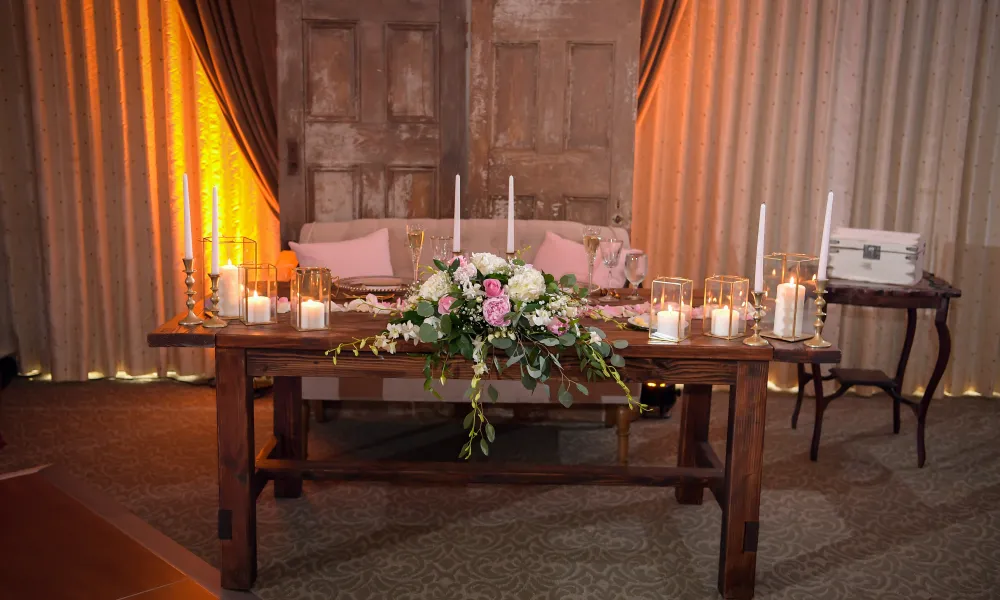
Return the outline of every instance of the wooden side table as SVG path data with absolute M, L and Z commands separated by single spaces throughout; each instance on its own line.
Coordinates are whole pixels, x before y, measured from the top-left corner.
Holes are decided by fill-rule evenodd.
M 810 460 L 817 461 L 823 415 L 829 403 L 843 395 L 854 385 L 868 385 L 881 388 L 893 399 L 893 433 L 900 433 L 900 406 L 906 404 L 917 417 L 917 442 L 918 466 L 923 467 L 926 461 L 925 438 L 926 417 L 931 401 L 950 358 L 951 338 L 947 322 L 950 300 L 961 296 L 961 291 L 944 280 L 926 271 L 922 280 L 914 286 L 887 285 L 838 280 L 830 280 L 827 289 L 827 304 L 835 304 L 900 309 L 907 310 L 907 327 L 903 347 L 893 378 L 879 370 L 861 369 L 832 369 L 829 375 L 822 377 L 819 364 L 810 363 L 811 369 L 807 372 L 805 363 L 798 363 L 799 392 L 792 418 L 792 428 L 796 428 L 806 385 L 813 381 L 816 398 L 816 414 L 810 452 Z M 935 311 L 935 324 L 939 345 L 936 363 L 921 399 L 917 402 L 902 397 L 902 386 L 915 334 L 917 309 L 930 309 Z M 831 396 L 823 396 L 822 381 L 835 380 L 841 385 Z

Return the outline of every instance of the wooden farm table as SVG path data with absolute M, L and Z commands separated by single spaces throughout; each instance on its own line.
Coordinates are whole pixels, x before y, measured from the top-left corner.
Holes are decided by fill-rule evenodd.
M 219 535 L 222 545 L 220 571 L 225 589 L 250 589 L 256 577 L 256 499 L 267 482 L 273 480 L 276 498 L 300 497 L 303 479 L 378 480 L 391 482 L 561 484 L 676 486 L 676 498 L 680 504 L 701 504 L 704 488 L 710 489 L 722 510 L 722 521 L 718 589 L 727 598 L 752 598 L 754 589 L 768 365 L 772 361 L 837 363 L 841 353 L 836 349 L 810 350 L 799 344 L 754 347 L 703 336 L 698 328 L 690 339 L 676 345 L 649 345 L 646 333 L 600 324 L 611 340 L 626 339 L 624 377 L 631 381 L 656 380 L 684 383 L 677 467 L 500 464 L 490 461 L 423 463 L 355 460 L 341 456 L 326 460 L 308 460 L 301 383 L 302 376 L 422 376 L 423 357 L 404 354 L 341 356 L 336 367 L 323 352 L 344 341 L 375 334 L 384 327 L 386 320 L 359 313 L 333 314 L 331 330 L 320 332 L 296 332 L 283 314 L 276 325 L 248 327 L 235 323 L 219 330 L 178 326 L 180 315 L 147 336 L 153 347 L 214 347 L 216 352 L 216 388 L 219 464 Z M 252 377 L 274 376 L 274 434 L 254 456 Z M 708 442 L 712 384 L 730 385 L 728 431 L 724 459 L 719 459 Z M 454 364 L 454 378 L 471 379 L 471 367 L 461 362 Z M 406 354 L 428 353 L 427 346 L 401 348 Z M 578 369 L 575 357 L 567 356 L 563 363 L 568 369 Z

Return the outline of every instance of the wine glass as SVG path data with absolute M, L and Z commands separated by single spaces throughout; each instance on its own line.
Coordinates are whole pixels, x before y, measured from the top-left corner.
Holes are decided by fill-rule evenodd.
M 642 299 L 638 291 L 638 287 L 644 280 L 647 274 L 648 262 L 648 258 L 646 254 L 639 250 L 631 250 L 625 254 L 624 261 L 624 267 L 626 278 L 633 288 L 633 294 L 628 296 L 627 300 L 638 301 Z
M 452 236 L 430 236 L 431 244 L 432 258 L 446 264 L 450 264 L 452 257 Z
M 616 299 L 611 294 L 610 286 L 611 274 L 613 267 L 617 266 L 620 260 L 623 246 L 623 240 L 610 237 L 603 237 L 599 239 L 599 246 L 601 251 L 603 264 L 608 268 L 608 273 L 609 287 L 606 294 L 598 299 L 603 302 L 610 302 Z
M 583 231 L 583 243 L 588 259 L 588 268 L 587 291 L 588 296 L 594 287 L 593 276 L 594 265 L 598 248 L 600 243 L 600 227 L 586 226 Z
M 424 241 L 424 230 L 422 226 L 414 224 L 407 224 L 406 227 L 408 243 L 413 263 L 414 275 L 413 279 L 415 283 L 419 279 L 418 273 L 420 257 Z

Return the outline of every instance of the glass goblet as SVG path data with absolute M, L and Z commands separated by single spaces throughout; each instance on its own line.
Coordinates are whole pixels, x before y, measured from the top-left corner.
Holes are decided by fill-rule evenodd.
M 646 254 L 639 250 L 630 250 L 625 254 L 624 261 L 624 269 L 626 278 L 633 288 L 633 294 L 628 296 L 627 300 L 634 301 L 639 301 L 642 299 L 638 291 L 638 287 L 644 280 L 647 274 L 648 262 L 648 258 Z
M 623 240 L 610 237 L 600 238 L 600 247 L 603 265 L 608 268 L 608 275 L 609 287 L 606 294 L 598 299 L 603 302 L 609 302 L 615 300 L 615 297 L 611 295 L 610 285 L 612 269 L 617 266 L 620 261 L 623 244 Z
M 588 260 L 587 296 L 595 288 L 593 275 L 594 265 L 600 241 L 600 228 L 592 226 L 585 226 L 583 230 L 583 243 Z

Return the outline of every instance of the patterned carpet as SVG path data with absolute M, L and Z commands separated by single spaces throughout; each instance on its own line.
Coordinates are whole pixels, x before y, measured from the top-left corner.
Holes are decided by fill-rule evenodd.
M 699 507 L 677 505 L 670 489 L 473 486 L 467 488 L 307 482 L 304 499 L 276 502 L 266 489 L 259 506 L 260 570 L 255 592 L 265 600 L 330 599 L 516 599 L 533 598 L 714 599 L 721 511 L 710 501 Z M 932 407 L 928 429 L 929 466 L 917 470 L 912 417 L 905 415 L 902 435 L 891 435 L 891 407 L 886 399 L 845 398 L 829 408 L 818 465 L 808 461 L 811 401 L 796 432 L 788 426 L 793 399 L 775 394 L 769 402 L 757 594 L 759 599 L 1000 599 L 1000 401 L 985 399 L 945 399 Z M 148 522 L 210 562 L 217 564 L 214 412 L 211 389 L 173 382 L 57 384 L 16 380 L 0 399 L 0 428 L 10 445 L 0 452 L 0 472 L 52 462 L 101 489 Z M 354 421 L 313 426 L 311 452 L 314 457 L 333 452 L 335 439 L 375 456 L 453 457 L 461 441 L 459 423 L 370 423 Z M 614 459 L 614 431 L 589 424 L 500 428 L 494 458 L 609 463 Z M 633 425 L 632 461 L 637 464 L 672 464 L 676 450 L 677 420 L 644 420 Z M 715 398 L 711 439 L 721 455 L 725 432 L 722 397 Z M 270 400 L 264 397 L 255 404 L 258 443 L 271 430 Z

